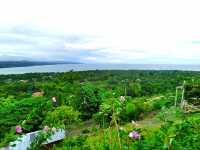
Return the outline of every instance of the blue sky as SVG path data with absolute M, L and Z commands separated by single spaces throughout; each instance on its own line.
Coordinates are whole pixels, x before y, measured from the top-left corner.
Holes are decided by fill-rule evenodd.
M 164 64 L 200 64 L 200 22 L 199 17 L 200 11 L 199 7 L 200 2 L 197 0 L 143 0 L 62 0 L 20 0 L 16 1 L 10 0 L 0 0 L 0 60 L 35 60 L 52 61 L 56 60 L 65 61 L 75 61 L 87 63 L 129 63 L 127 64 L 141 63 L 145 64 L 149 63 Z

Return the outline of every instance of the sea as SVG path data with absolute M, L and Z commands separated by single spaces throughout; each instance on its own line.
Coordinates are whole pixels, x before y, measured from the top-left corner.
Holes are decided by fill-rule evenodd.
M 67 72 L 72 70 L 75 71 L 79 71 L 98 70 L 173 70 L 192 71 L 200 71 L 200 65 L 184 65 L 164 64 L 58 64 L 56 65 L 48 65 L 36 66 L 22 67 L 4 68 L 0 68 L 0 73 L 1 75 L 14 74 L 34 73 L 38 73 L 55 72 Z

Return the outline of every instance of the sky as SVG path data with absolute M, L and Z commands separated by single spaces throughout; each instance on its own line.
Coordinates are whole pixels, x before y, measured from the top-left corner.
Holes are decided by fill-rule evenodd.
M 24 60 L 47 61 L 70 61 L 88 63 L 112 63 L 135 64 L 200 64 L 200 21 L 199 17 L 200 13 L 200 0 L 16 0 L 0 0 L 0 61 L 7 60 Z

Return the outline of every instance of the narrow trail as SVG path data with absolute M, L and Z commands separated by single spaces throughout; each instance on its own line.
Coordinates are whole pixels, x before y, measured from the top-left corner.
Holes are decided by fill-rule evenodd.
M 147 116 L 142 119 L 142 120 L 137 121 L 135 122 L 139 125 L 136 127 L 141 128 L 148 128 L 146 129 L 155 128 L 159 128 L 161 125 L 161 121 L 158 121 L 160 120 L 156 118 L 156 116 L 157 112 L 153 112 L 151 113 Z M 87 120 L 89 121 L 85 121 L 83 124 L 75 126 L 66 131 L 66 135 L 67 137 L 71 137 L 81 135 L 84 130 L 87 130 L 93 127 L 97 126 L 97 125 L 94 120 Z M 132 125 L 130 122 L 128 125 Z
M 155 117 L 151 118 L 148 117 L 144 119 L 136 122 L 137 123 L 139 128 L 159 128 L 161 126 L 161 122 L 156 118 Z
M 80 135 L 83 131 L 95 126 L 96 126 L 96 124 L 94 120 L 87 120 L 89 121 L 85 121 L 83 124 L 75 126 L 74 127 L 69 129 L 70 130 L 66 130 L 66 135 L 67 137 L 71 137 L 75 136 Z
M 136 121 L 134 122 L 137 124 L 137 128 L 149 129 L 152 130 L 150 129 L 160 128 L 160 127 L 162 123 L 157 117 L 156 119 L 156 114 L 159 112 L 153 112 L 143 118 L 142 120 Z M 126 125 L 130 127 L 131 125 L 132 127 L 132 123 L 130 123 Z

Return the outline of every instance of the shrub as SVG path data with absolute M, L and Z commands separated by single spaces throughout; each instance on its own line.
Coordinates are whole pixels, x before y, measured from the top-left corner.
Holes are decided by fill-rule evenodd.
M 101 104 L 99 112 L 92 117 L 96 120 L 96 121 L 100 123 L 100 125 L 104 127 L 108 125 L 112 119 L 112 116 L 114 112 L 117 116 L 118 121 L 123 109 L 123 103 L 121 103 L 118 99 L 114 98 L 111 98 L 106 100 Z
M 22 124 L 24 131 L 27 132 L 39 129 L 44 117 L 45 116 L 47 111 L 51 110 L 51 104 L 46 98 L 42 97 L 29 97 L 31 98 L 26 98 L 19 100 L 9 100 L 13 102 L 12 103 L 10 102 L 7 103 L 1 107 L 0 108 L 0 139 L 4 137 L 6 132 L 8 132 L 10 131 L 12 127 L 14 127 L 19 124 Z
M 142 100 L 138 99 L 139 100 L 130 100 L 126 103 L 125 108 L 125 112 L 122 116 L 123 119 L 124 117 L 124 119 L 129 121 L 134 120 L 136 120 L 140 118 L 140 114 L 143 114 L 144 112 L 144 104 Z
M 28 147 L 28 150 L 40 150 L 44 148 L 46 146 L 42 146 L 43 143 L 48 139 L 49 139 L 52 134 L 50 131 L 46 132 L 45 133 L 44 131 L 40 133 L 35 137 L 30 145 L 30 147 Z
M 190 117 L 184 121 L 176 123 L 177 122 L 168 121 L 157 131 L 141 140 L 140 143 L 137 143 L 137 147 L 138 146 L 143 150 L 156 149 L 161 150 L 159 149 L 168 150 L 166 149 L 175 150 L 195 150 L 200 149 L 200 144 L 199 140 L 200 136 L 200 118 L 198 117 Z
M 79 117 L 80 113 L 77 111 L 75 111 L 72 107 L 68 106 L 59 106 L 61 107 L 57 107 L 54 111 L 50 112 L 48 112 L 47 116 L 46 114 L 45 122 L 44 120 L 43 124 L 46 124 L 52 127 L 58 127 L 65 128 L 74 123 L 78 121 L 79 121 Z
M 77 94 L 77 98 L 75 102 L 75 106 L 81 113 L 81 118 L 85 120 L 91 118 L 94 113 L 98 112 L 100 104 L 101 104 L 101 97 L 99 89 L 90 84 L 84 84 L 80 89 L 79 93 Z
M 152 102 L 153 105 L 153 109 L 156 110 L 161 109 L 163 107 L 167 107 L 171 106 L 174 102 L 175 101 L 168 98 L 164 97 L 161 98 L 157 99 Z

